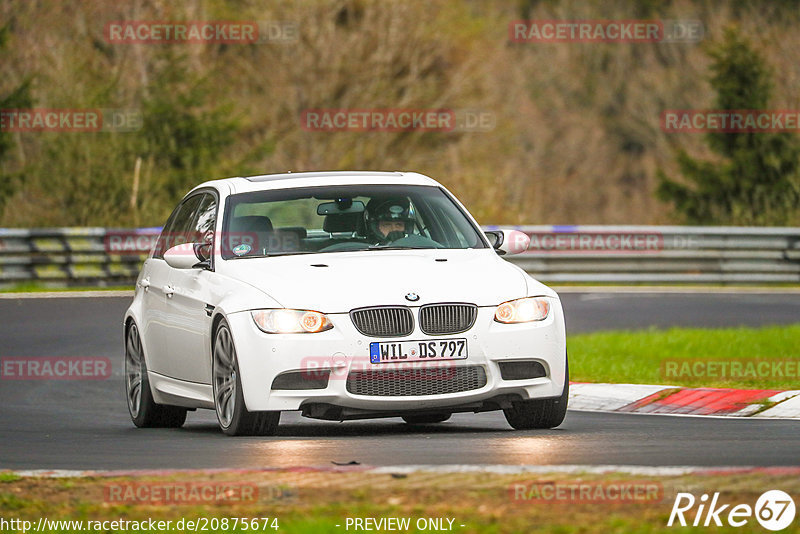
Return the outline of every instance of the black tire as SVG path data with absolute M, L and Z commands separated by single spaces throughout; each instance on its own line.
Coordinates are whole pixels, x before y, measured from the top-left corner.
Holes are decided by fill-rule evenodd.
M 131 324 L 126 332 L 125 349 L 125 378 L 126 396 L 129 413 L 135 426 L 142 428 L 180 428 L 186 420 L 187 410 L 182 407 L 158 404 L 154 401 L 149 382 L 146 363 L 138 330 L 136 324 Z
M 504 414 L 510 426 L 517 430 L 544 429 L 555 428 L 563 422 L 567 411 L 569 392 L 569 369 L 567 360 L 566 365 L 565 381 L 561 397 L 550 399 L 540 399 L 520 401 L 513 404 L 511 409 L 504 409 Z
M 452 414 L 450 413 L 440 413 L 436 414 L 423 414 L 402 416 L 402 419 L 408 424 L 414 425 L 425 424 L 431 424 L 444 422 L 450 418 Z
M 247 410 L 243 396 L 241 380 L 235 346 L 228 324 L 222 319 L 215 333 L 212 360 L 212 379 L 215 410 L 220 428 L 227 436 L 261 436 L 274 435 L 278 429 L 281 411 L 273 411 L 251 412 Z

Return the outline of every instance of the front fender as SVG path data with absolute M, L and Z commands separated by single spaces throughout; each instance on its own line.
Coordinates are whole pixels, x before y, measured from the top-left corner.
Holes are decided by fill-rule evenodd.
M 228 278 L 228 290 L 222 295 L 219 301 L 216 305 L 215 313 L 220 313 L 226 316 L 230 314 L 245 311 L 262 308 L 284 308 L 280 303 L 262 290 L 251 285 L 240 281 Z

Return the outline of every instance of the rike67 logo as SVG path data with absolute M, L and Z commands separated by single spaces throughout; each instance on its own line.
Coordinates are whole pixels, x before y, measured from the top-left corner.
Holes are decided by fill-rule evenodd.
M 759 496 L 753 508 L 748 504 L 733 504 L 720 502 L 720 492 L 715 492 L 709 501 L 709 494 L 702 494 L 698 500 L 692 493 L 678 493 L 671 511 L 667 526 L 679 525 L 684 526 L 722 526 L 741 527 L 747 524 L 754 518 L 763 528 L 773 531 L 780 531 L 791 525 L 795 517 L 796 510 L 794 501 L 788 494 L 780 490 L 769 490 Z

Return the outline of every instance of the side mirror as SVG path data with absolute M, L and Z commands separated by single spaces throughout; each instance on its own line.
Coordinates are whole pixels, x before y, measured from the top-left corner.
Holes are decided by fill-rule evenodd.
M 208 244 L 200 243 L 185 243 L 170 248 L 164 254 L 164 259 L 169 266 L 178 269 L 202 268 L 209 262 L 208 258 L 201 257 L 199 253 L 201 248 L 209 246 Z
M 193 248 L 195 254 L 199 259 L 201 263 L 206 264 L 210 266 L 212 246 L 212 242 L 206 242 L 202 243 L 195 243 Z
M 530 244 L 530 237 L 525 233 L 515 230 L 499 230 L 497 231 L 487 231 L 485 234 L 490 243 L 499 255 L 515 255 L 526 251 Z
M 501 245 L 504 239 L 503 231 L 485 231 L 484 233 L 488 240 L 491 246 L 496 249 Z

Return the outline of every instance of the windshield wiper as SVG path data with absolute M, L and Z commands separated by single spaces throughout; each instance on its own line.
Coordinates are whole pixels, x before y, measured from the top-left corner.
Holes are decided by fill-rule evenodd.
M 367 248 L 369 250 L 406 250 L 421 249 L 425 247 L 400 246 L 383 245 L 372 245 Z
M 266 253 L 262 256 L 266 257 L 272 257 L 292 255 L 313 254 L 317 252 L 311 251 L 287 251 L 283 252 Z
M 229 259 L 237 259 L 260 258 L 273 257 L 289 255 L 312 254 L 316 252 L 310 251 L 289 251 L 285 252 L 263 253 L 253 254 L 249 254 L 242 256 L 235 257 Z

